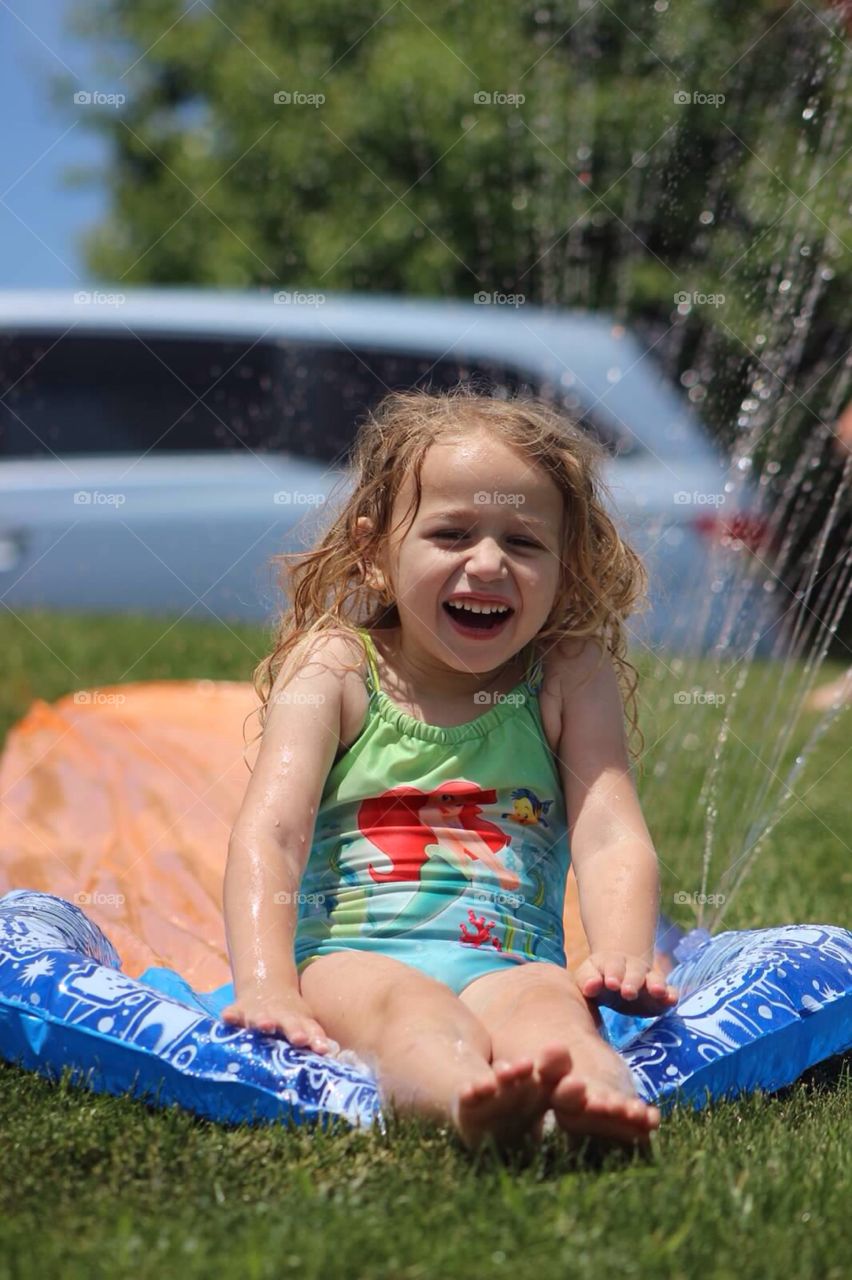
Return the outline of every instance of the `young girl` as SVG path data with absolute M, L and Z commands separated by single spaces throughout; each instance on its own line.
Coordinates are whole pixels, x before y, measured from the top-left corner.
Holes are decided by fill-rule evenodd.
M 494 399 L 459 387 L 447 394 L 391 393 L 360 429 L 354 446 L 355 485 L 340 515 L 291 576 L 289 608 L 273 651 L 257 669 L 263 729 L 258 757 L 230 841 L 224 889 L 226 929 L 236 994 L 223 1019 L 276 1034 L 319 1053 L 350 1047 L 375 1070 L 383 1103 L 450 1122 L 472 1149 L 490 1133 L 503 1148 L 540 1135 L 548 1110 L 566 1133 L 646 1147 L 661 1117 L 637 1097 L 628 1068 L 600 1035 L 596 999 L 642 1015 L 663 1012 L 677 997 L 653 962 L 659 891 L 657 858 L 637 800 L 623 729 L 625 668 L 623 624 L 645 588 L 645 571 L 606 513 L 600 492 L 604 449 L 541 401 Z M 562 919 L 570 848 L 590 954 L 573 975 L 566 968 Z

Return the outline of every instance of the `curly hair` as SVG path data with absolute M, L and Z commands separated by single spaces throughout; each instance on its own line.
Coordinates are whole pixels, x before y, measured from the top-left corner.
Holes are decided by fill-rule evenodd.
M 273 649 L 255 668 L 252 681 L 261 703 L 259 711 L 262 733 L 272 688 L 288 657 L 298 660 L 294 647 L 322 631 L 348 632 L 359 642 L 355 628 L 382 629 L 400 625 L 393 599 L 369 584 L 367 566 L 376 562 L 390 530 L 395 501 L 407 474 L 413 477 L 416 493 L 412 522 L 421 502 L 421 468 L 431 445 L 461 439 L 474 430 L 488 429 L 490 436 L 543 468 L 559 488 L 564 504 L 561 580 L 549 614 L 530 647 L 537 657 L 563 640 L 598 639 L 602 662 L 607 649 L 612 658 L 630 731 L 639 737 L 636 759 L 644 746 L 637 713 L 638 672 L 626 656 L 625 619 L 638 607 L 646 607 L 647 573 L 637 553 L 622 538 L 604 506 L 605 487 L 600 473 L 608 455 L 604 446 L 557 407 L 527 394 L 501 399 L 460 384 L 444 392 L 416 390 L 389 393 L 359 426 L 349 460 L 355 483 L 338 514 L 312 550 L 272 556 L 271 562 L 283 562 L 277 584 L 291 602 L 278 618 Z M 360 531 L 357 522 L 362 515 L 370 518 L 370 533 Z

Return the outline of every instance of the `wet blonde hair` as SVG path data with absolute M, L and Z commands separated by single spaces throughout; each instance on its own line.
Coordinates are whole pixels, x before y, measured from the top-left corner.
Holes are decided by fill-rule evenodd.
M 626 657 L 625 620 L 645 600 L 647 573 L 636 552 L 623 540 L 604 507 L 601 469 L 608 456 L 606 449 L 563 412 L 531 395 L 500 399 L 461 385 L 440 393 L 417 390 L 389 393 L 358 428 L 350 460 L 356 483 L 342 509 L 312 550 L 274 556 L 283 566 L 277 582 L 291 603 L 278 620 L 273 649 L 255 668 L 252 680 L 262 706 L 258 709 L 262 732 L 272 686 L 296 644 L 322 631 L 349 631 L 360 645 L 354 628 L 381 629 L 400 625 L 393 599 L 367 584 L 367 565 L 381 563 L 381 553 L 390 532 L 395 501 L 406 476 L 412 475 L 417 498 L 410 516 L 412 523 L 421 502 L 421 470 L 426 453 L 434 443 L 455 442 L 480 429 L 545 470 L 563 495 L 562 576 L 550 613 L 531 645 L 536 658 L 562 640 L 595 637 L 601 642 L 601 662 L 607 649 L 612 658 L 630 731 L 640 738 L 636 759 L 644 746 L 637 715 L 638 672 Z M 358 531 L 357 520 L 364 515 L 371 519 L 370 533 Z

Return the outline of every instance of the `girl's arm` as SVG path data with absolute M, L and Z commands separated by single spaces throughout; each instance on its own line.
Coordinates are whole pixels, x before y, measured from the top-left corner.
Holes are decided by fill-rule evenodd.
M 562 718 L 559 759 L 569 825 L 571 856 L 577 880 L 580 910 L 591 953 L 575 973 L 582 993 L 633 1013 L 659 1013 L 678 998 L 655 966 L 655 938 L 659 907 L 659 873 L 657 856 L 641 809 L 631 773 L 624 732 L 622 699 L 611 659 L 598 642 L 587 639 L 578 655 L 560 646 L 556 655 Z
M 226 936 L 235 989 L 235 1002 L 221 1013 L 225 1020 L 283 1032 L 292 1042 L 319 1047 L 322 1032 L 301 997 L 294 956 L 294 936 L 298 911 L 298 892 L 313 839 L 316 815 L 325 783 L 340 742 L 342 694 L 345 661 L 351 661 L 351 642 L 335 632 L 316 636 L 298 657 L 290 658 L 272 688 L 257 760 L 230 837 L 224 884 L 224 909 Z

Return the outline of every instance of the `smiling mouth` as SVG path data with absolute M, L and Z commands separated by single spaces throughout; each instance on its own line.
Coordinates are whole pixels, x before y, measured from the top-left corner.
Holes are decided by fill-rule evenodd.
M 514 610 L 510 607 L 480 606 L 475 610 L 464 605 L 460 602 L 444 602 L 443 609 L 458 628 L 468 631 L 485 632 L 493 632 L 498 630 L 512 617 Z M 483 608 L 489 608 L 493 610 L 487 613 L 478 611 Z

